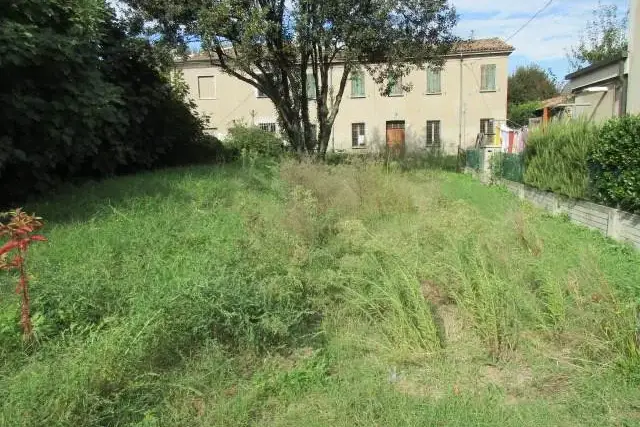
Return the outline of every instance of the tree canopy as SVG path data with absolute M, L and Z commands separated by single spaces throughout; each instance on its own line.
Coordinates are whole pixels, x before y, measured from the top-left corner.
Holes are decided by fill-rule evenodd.
M 618 8 L 614 3 L 610 5 L 599 3 L 597 8 L 593 12 L 593 17 L 587 24 L 578 44 L 569 49 L 567 54 L 571 69 L 574 71 L 589 65 L 602 61 L 619 57 L 628 51 L 627 29 L 628 21 L 628 14 L 626 13 L 622 16 L 619 15 Z
M 544 70 L 538 64 L 530 64 L 530 65 L 518 67 L 514 73 L 508 78 L 508 100 L 509 104 L 517 105 L 533 101 L 539 101 L 550 98 L 558 94 L 557 84 L 555 76 L 549 71 Z
M 3 190 L 0 196 L 0 205 L 22 199 L 28 195 L 51 188 L 57 182 L 81 176 L 100 176 L 154 166 L 177 144 L 186 144 L 200 137 L 201 124 L 182 94 L 175 91 L 166 76 L 160 73 L 155 53 L 147 41 L 138 37 L 130 37 L 103 0 L 17 0 L 0 6 L 0 171 Z
M 427 65 L 438 67 L 456 39 L 452 32 L 458 16 L 447 0 L 249 0 L 127 0 L 137 22 L 156 23 L 147 27 L 150 32 L 160 36 L 159 42 L 182 47 L 190 40 L 199 40 L 202 48 L 223 71 L 257 88 L 273 102 L 285 135 L 292 147 L 301 152 L 313 150 L 317 140 L 319 153 L 326 151 L 332 127 L 339 110 L 344 91 L 352 72 L 364 69 L 371 74 L 383 93 L 388 93 L 392 84 L 415 68 Z M 317 135 L 313 135 L 309 98 L 315 98 Z M 344 66 L 337 78 L 331 71 L 337 63 Z

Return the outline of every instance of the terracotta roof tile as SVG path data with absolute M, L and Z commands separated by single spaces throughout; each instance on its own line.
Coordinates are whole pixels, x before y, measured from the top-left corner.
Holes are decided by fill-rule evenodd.
M 462 41 L 453 48 L 453 53 L 464 53 L 487 52 L 511 52 L 515 49 L 510 45 L 499 38 L 488 38 L 486 39 L 481 39 Z
M 454 55 L 462 53 L 466 54 L 477 53 L 502 52 L 510 52 L 514 51 L 514 48 L 499 38 L 489 38 L 485 39 L 481 39 L 461 41 L 453 47 L 449 55 Z M 188 61 L 209 61 L 210 59 L 209 54 L 193 54 L 188 57 Z

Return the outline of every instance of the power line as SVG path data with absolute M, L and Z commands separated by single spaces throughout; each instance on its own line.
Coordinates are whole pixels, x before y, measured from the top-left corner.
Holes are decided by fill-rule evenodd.
M 553 1 L 554 0 L 550 0 L 540 9 L 522 26 L 510 36 L 505 39 L 505 43 L 514 37 L 527 26 L 545 10 L 550 6 Z

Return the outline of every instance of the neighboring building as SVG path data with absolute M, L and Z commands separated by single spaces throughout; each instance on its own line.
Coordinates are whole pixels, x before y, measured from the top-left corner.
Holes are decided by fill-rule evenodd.
M 568 84 L 566 88 L 574 96 L 573 117 L 583 117 L 598 122 L 626 114 L 627 110 L 627 94 L 631 92 L 627 89 L 628 77 L 628 65 L 627 54 L 616 58 L 596 63 L 567 75 Z
M 344 151 L 376 150 L 392 140 L 403 141 L 408 149 L 439 147 L 450 153 L 455 153 L 459 145 L 464 148 L 475 144 L 478 133 L 493 133 L 494 125 L 507 119 L 508 57 L 514 49 L 499 38 L 463 42 L 448 56 L 441 71 L 418 70 L 403 79 L 413 84 L 411 92 L 404 92 L 399 88 L 388 96 L 380 95 L 379 88 L 368 74 L 354 74 L 346 89 L 333 129 L 328 149 Z M 269 131 L 277 131 L 277 116 L 272 103 L 252 86 L 224 73 L 206 57 L 192 57 L 185 62 L 177 63 L 176 67 L 182 71 L 199 111 L 210 117 L 210 131 L 222 138 L 235 120 L 258 126 Z M 338 63 L 330 74 L 335 87 L 342 73 L 342 66 Z M 312 118 L 316 107 L 311 105 Z
M 640 114 L 640 0 L 632 0 L 630 14 L 629 61 L 629 83 L 627 100 L 628 104 L 628 112 L 632 114 Z

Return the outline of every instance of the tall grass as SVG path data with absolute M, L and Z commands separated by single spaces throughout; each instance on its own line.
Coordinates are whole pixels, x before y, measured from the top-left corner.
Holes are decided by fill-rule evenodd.
M 524 179 L 525 183 L 544 190 L 548 190 L 574 198 L 586 198 L 588 189 L 588 178 L 587 155 L 597 141 L 597 127 L 586 119 L 553 121 L 547 125 L 538 127 L 530 133 L 525 154 L 525 170 Z
M 280 426 L 423 425 L 425 419 L 447 425 L 622 425 L 634 421 L 640 369 L 635 327 L 640 277 L 638 254 L 558 219 L 547 217 L 497 188 L 487 188 L 466 177 L 427 169 L 400 173 L 388 165 L 363 162 L 331 166 L 289 161 L 280 165 L 256 163 L 212 169 L 189 168 L 110 180 L 76 189 L 29 208 L 49 219 L 48 244 L 35 247 L 32 258 L 36 344 L 24 349 L 16 324 L 17 302 L 10 286 L 0 287 L 0 425 L 154 426 L 161 425 L 267 425 Z

